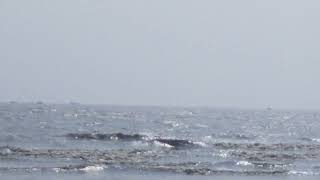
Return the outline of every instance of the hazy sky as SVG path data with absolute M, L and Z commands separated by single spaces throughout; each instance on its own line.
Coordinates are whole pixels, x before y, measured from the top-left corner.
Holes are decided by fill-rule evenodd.
M 11 0 L 0 0 L 0 101 L 40 101 L 61 103 L 72 101 L 84 103 L 143 105 L 167 105 L 241 107 L 263 108 L 269 106 L 283 108 L 320 108 L 320 0 L 164 0 Z

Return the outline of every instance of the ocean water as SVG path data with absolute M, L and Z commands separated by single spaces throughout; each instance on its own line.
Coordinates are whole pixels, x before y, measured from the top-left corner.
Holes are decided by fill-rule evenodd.
M 38 103 L 11 103 L 0 103 L 0 179 L 66 179 L 137 179 L 141 180 L 166 178 L 180 180 L 210 179 L 215 178 L 228 180 L 233 179 L 320 179 L 320 112 L 302 111 L 252 110 L 228 109 L 161 107 L 135 107 L 96 105 L 66 104 L 62 105 Z

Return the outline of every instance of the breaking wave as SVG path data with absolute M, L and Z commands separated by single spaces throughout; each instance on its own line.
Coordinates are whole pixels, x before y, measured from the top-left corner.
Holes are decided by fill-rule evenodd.
M 64 135 L 68 138 L 74 140 L 91 140 L 112 141 L 144 141 L 153 144 L 159 144 L 163 146 L 164 147 L 170 147 L 176 149 L 194 148 L 198 148 L 202 146 L 199 143 L 193 142 L 189 140 L 179 139 L 175 139 L 157 138 L 147 137 L 149 136 L 138 134 L 134 134 L 114 133 L 110 134 L 90 133 L 70 133 L 66 135 Z

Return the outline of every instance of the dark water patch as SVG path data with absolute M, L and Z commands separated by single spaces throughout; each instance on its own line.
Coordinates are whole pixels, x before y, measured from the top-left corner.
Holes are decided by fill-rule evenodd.
M 147 138 L 147 136 L 138 134 L 133 134 L 115 133 L 109 134 L 91 133 L 70 133 L 65 136 L 72 139 L 81 140 L 116 140 L 129 141 L 133 141 L 142 140 L 146 138 Z

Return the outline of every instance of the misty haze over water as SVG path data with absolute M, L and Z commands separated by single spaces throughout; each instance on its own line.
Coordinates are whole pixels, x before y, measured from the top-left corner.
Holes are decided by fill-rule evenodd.
M 145 0 L 133 1 L 98 0 L 42 1 L 38 0 L 22 1 L 1 0 L 0 5 L 0 82 L 1 86 L 0 101 L 22 101 L 26 102 L 42 100 L 46 102 L 59 103 L 75 101 L 87 104 L 157 105 L 264 108 L 271 106 L 275 108 L 316 109 L 320 108 L 319 93 L 319 52 L 317 48 L 319 40 L 319 2 L 315 0 L 300 1 L 296 0 L 240 1 L 171 1 L 166 0 L 159 2 Z

